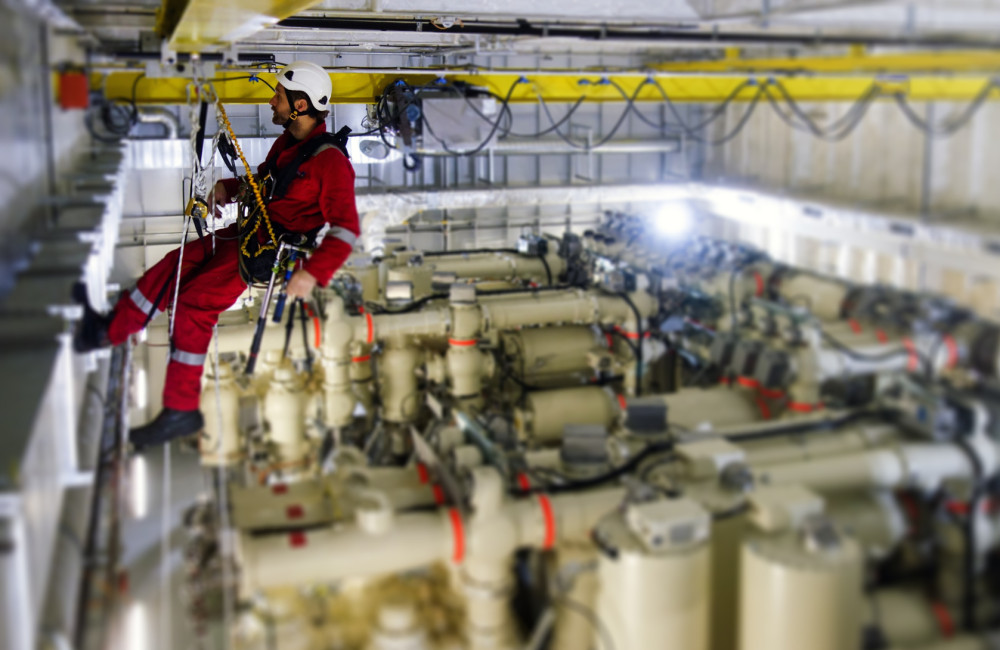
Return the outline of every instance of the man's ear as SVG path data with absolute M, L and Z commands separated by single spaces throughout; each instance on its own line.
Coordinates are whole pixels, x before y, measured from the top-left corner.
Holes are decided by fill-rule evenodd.
M 304 99 L 298 99 L 293 107 L 297 112 L 301 114 L 305 114 L 308 110 L 308 102 Z

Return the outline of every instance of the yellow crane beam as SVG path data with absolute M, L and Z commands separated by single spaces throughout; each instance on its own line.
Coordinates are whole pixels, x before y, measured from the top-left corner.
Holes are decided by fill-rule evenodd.
M 789 58 L 742 58 L 738 48 L 726 50 L 726 56 L 720 60 L 689 62 L 668 62 L 649 65 L 651 69 L 662 72 L 704 74 L 713 73 L 761 73 L 802 73 L 814 75 L 846 74 L 937 74 L 1000 73 L 1000 50 L 951 50 L 917 51 L 883 54 L 867 54 L 863 47 L 855 46 L 846 55 L 836 56 Z
M 316 4 L 320 0 L 164 0 L 159 10 L 156 30 L 157 34 L 167 39 L 169 48 L 177 52 L 199 52 L 218 51 L 265 28 L 272 26 L 281 20 L 301 12 Z
M 588 101 L 622 101 L 622 94 L 610 83 L 601 83 L 606 79 L 618 85 L 625 94 L 639 101 L 662 102 L 662 95 L 650 80 L 654 80 L 673 101 L 709 103 L 724 101 L 748 80 L 747 75 L 658 75 L 651 77 L 644 73 L 610 75 L 604 78 L 598 75 L 534 74 L 523 77 L 519 74 L 497 72 L 487 74 L 445 73 L 446 80 L 490 89 L 502 98 L 510 94 L 511 103 L 534 103 L 541 97 L 548 103 L 575 102 L 582 96 Z M 876 83 L 885 93 L 904 93 L 912 101 L 967 101 L 975 98 L 992 78 L 984 75 L 961 76 L 925 75 L 891 78 L 868 75 L 799 77 L 781 78 L 780 82 L 795 101 L 855 101 Z M 188 103 L 189 78 L 147 78 L 139 72 L 123 71 L 94 76 L 95 87 L 103 87 L 105 97 L 115 101 L 149 105 L 177 104 Z M 442 73 L 409 74 L 334 72 L 331 76 L 334 90 L 331 103 L 374 103 L 389 84 L 401 79 L 413 86 L 430 84 L 440 77 Z M 257 104 L 267 102 L 273 93 L 261 82 L 251 83 L 246 73 L 226 73 L 212 80 L 216 92 L 225 104 Z M 759 92 L 755 86 L 746 86 L 734 97 L 738 101 L 750 100 Z M 274 85 L 274 74 L 260 73 L 259 77 Z M 754 80 L 759 84 L 769 84 L 770 77 L 762 76 Z

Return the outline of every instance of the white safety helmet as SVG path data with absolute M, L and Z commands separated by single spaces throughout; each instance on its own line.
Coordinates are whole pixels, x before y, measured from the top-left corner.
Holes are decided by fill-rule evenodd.
M 330 97 L 332 93 L 332 84 L 329 74 L 320 66 L 314 63 L 306 61 L 295 61 L 283 68 L 277 75 L 277 81 L 288 90 L 302 91 L 308 96 L 313 107 L 318 111 L 324 111 L 329 110 Z

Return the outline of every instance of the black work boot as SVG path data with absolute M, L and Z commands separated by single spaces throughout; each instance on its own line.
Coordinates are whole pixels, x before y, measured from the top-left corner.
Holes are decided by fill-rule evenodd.
M 72 296 L 74 301 L 83 306 L 84 312 L 83 316 L 77 324 L 74 332 L 73 343 L 74 350 L 79 353 L 83 353 L 102 348 L 109 347 L 108 333 L 111 317 L 99 313 L 91 307 L 87 294 L 86 287 L 81 281 L 73 285 Z
M 130 430 L 129 439 L 136 451 L 140 451 L 146 447 L 163 444 L 174 439 L 200 433 L 204 427 L 204 419 L 199 410 L 183 411 L 168 408 L 164 408 L 154 420 L 146 425 Z

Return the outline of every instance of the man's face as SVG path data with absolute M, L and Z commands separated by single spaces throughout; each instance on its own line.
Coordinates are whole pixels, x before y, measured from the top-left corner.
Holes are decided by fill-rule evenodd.
M 279 126 L 283 125 L 290 115 L 292 109 L 288 101 L 284 87 L 279 83 L 276 87 L 275 92 L 269 102 L 272 112 L 272 123 Z

